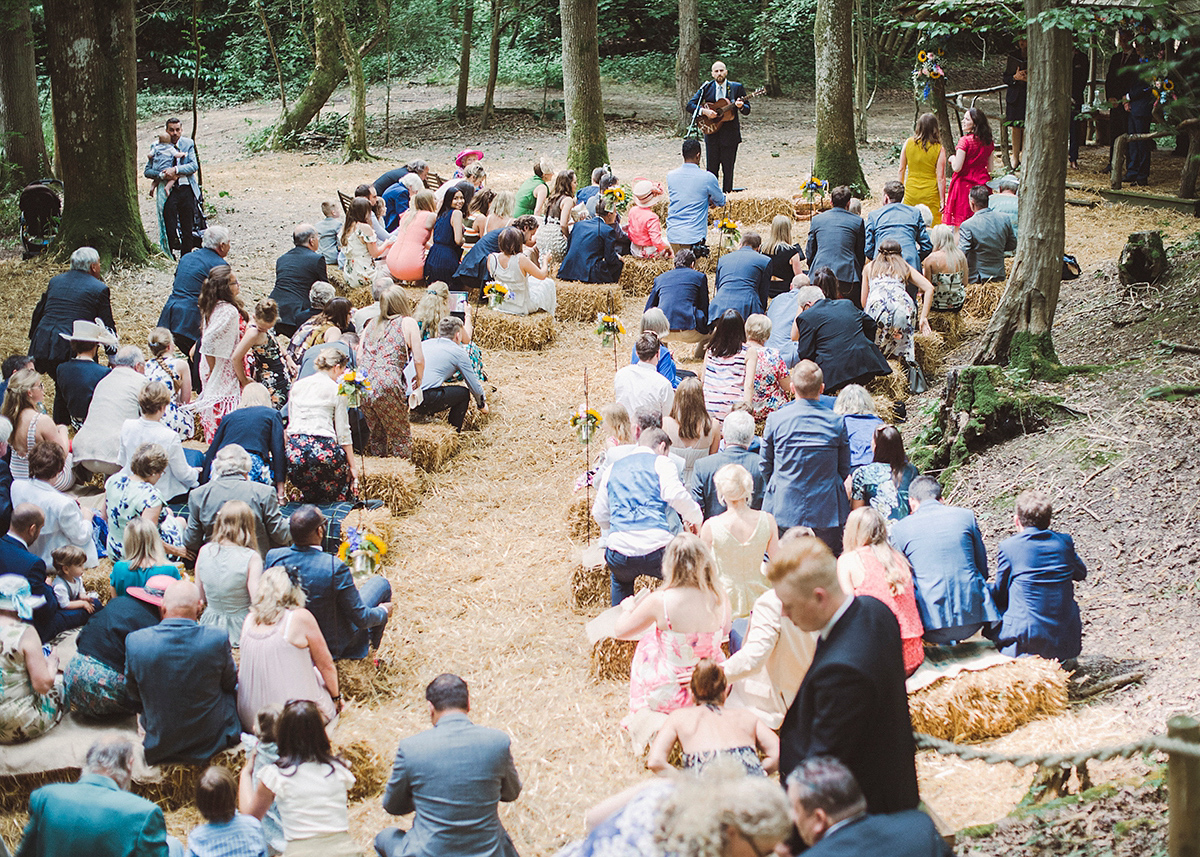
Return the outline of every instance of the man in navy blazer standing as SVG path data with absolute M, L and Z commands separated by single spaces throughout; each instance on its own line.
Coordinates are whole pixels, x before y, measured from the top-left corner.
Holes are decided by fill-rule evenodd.
M 31 596 L 44 598 L 44 604 L 33 611 L 32 623 L 43 643 L 50 641 L 60 633 L 72 627 L 60 609 L 58 600 L 52 588 L 46 581 L 47 571 L 44 561 L 28 549 L 37 539 L 45 522 L 45 516 L 42 510 L 32 503 L 20 503 L 13 509 L 8 531 L 0 540 L 0 569 L 5 573 L 19 574 L 29 581 Z
M 375 839 L 375 851 L 382 857 L 515 857 L 517 853 L 497 814 L 497 803 L 515 801 L 521 792 L 521 783 L 512 757 L 509 737 L 503 732 L 473 724 L 468 717 L 469 699 L 467 684 L 455 674 L 441 674 L 428 685 L 425 693 L 433 728 L 401 740 L 383 799 L 383 807 L 390 815 L 416 814 L 408 832 L 392 826 L 380 832 Z
M 764 429 L 762 443 L 763 477 L 766 487 L 762 510 L 774 514 L 781 533 L 793 526 L 807 526 L 836 553 L 840 553 L 843 528 L 849 513 L 849 502 L 843 485 L 850 472 L 850 458 L 848 436 L 842 417 L 821 405 L 819 398 L 824 389 L 822 371 L 813 361 L 803 359 L 792 369 L 791 378 L 796 397 L 794 401 L 769 415 Z
M 743 234 L 739 248 L 735 251 L 724 255 L 718 260 L 716 272 L 716 290 L 709 309 L 709 322 L 712 326 L 727 309 L 736 309 L 742 316 L 743 320 L 756 313 L 764 313 L 767 305 L 770 276 L 769 268 L 770 258 L 760 253 L 761 237 L 755 232 L 750 231 Z
M 883 190 L 884 205 L 870 214 L 866 220 L 865 233 L 865 258 L 874 258 L 881 243 L 886 239 L 896 240 L 900 245 L 902 255 L 906 262 L 918 271 L 922 271 L 922 261 L 933 249 L 923 217 L 917 208 L 903 203 L 905 188 L 901 182 L 893 180 L 886 183 Z
M 73 357 L 71 346 L 67 339 L 72 333 L 75 320 L 99 322 L 115 333 L 109 288 L 101 281 L 101 267 L 99 253 L 91 247 L 79 247 L 71 256 L 71 269 L 52 278 L 34 310 L 29 333 L 32 354 L 37 371 L 54 377 L 58 366 Z
M 850 187 L 838 186 L 831 191 L 832 208 L 813 217 L 810 223 L 806 252 L 810 271 L 822 267 L 829 267 L 838 279 L 840 296 L 852 300 L 860 310 L 862 270 L 865 262 L 865 225 L 861 217 L 850 212 L 848 207 L 852 194 Z
M 726 99 L 738 108 L 732 112 L 732 118 L 705 138 L 706 148 L 706 169 L 714 176 L 722 175 L 722 189 L 725 194 L 734 190 L 733 177 L 738 147 L 741 141 L 739 112 L 748 115 L 751 111 L 745 88 L 741 83 L 727 80 L 728 73 L 724 62 L 716 61 L 711 68 L 712 81 L 704 83 L 688 103 L 687 109 L 693 114 L 701 104 L 715 102 Z M 700 108 L 700 114 L 707 118 L 716 118 L 717 112 L 707 108 Z

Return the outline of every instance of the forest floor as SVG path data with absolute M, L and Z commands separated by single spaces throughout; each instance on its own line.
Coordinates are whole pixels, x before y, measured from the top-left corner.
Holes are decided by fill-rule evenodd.
M 569 539 L 565 511 L 586 458 L 567 421 L 587 393 L 593 405 L 610 400 L 614 356 L 584 323 L 558 322 L 556 342 L 542 352 L 488 352 L 486 362 L 496 413 L 444 470 L 431 476 L 422 505 L 401 522 L 387 565 L 397 604 L 380 650 L 397 674 L 391 698 L 348 706 L 337 740 L 362 739 L 389 760 L 399 739 L 429 726 L 423 686 L 439 672 L 459 672 L 471 687 L 474 720 L 509 732 L 525 788 L 519 800 L 500 809 L 519 853 L 545 856 L 582 832 L 585 809 L 647 775 L 617 727 L 627 708 L 627 684 L 592 679 L 583 627 L 590 615 L 572 608 L 570 582 L 581 546 Z M 1103 205 L 1067 208 L 1068 250 L 1079 254 L 1085 275 L 1064 285 L 1054 337 L 1062 362 L 1104 365 L 1053 386 L 1053 391 L 1085 416 L 986 450 L 958 472 L 950 500 L 976 510 L 991 554 L 1011 529 L 1012 498 L 1025 486 L 1040 485 L 1056 496 L 1055 528 L 1071 533 L 1091 573 L 1078 590 L 1086 631 L 1078 678 L 1142 670 L 1146 680 L 1025 726 L 987 745 L 1006 752 L 1083 750 L 1161 732 L 1169 714 L 1200 709 L 1200 654 L 1193 645 L 1200 557 L 1196 400 L 1145 401 L 1144 390 L 1161 383 L 1200 383 L 1200 358 L 1156 350 L 1155 338 L 1192 343 L 1200 312 L 1194 260 L 1161 291 L 1127 299 L 1116 280 L 1114 261 L 1129 232 L 1154 227 L 1175 243 L 1196 230 L 1196 220 L 1160 211 Z M 289 247 L 294 224 L 320 218 L 320 202 L 418 156 L 448 176 L 454 153 L 469 145 L 485 149 L 490 186 L 514 189 L 540 154 L 564 162 L 563 126 L 537 124 L 543 93 L 501 89 L 499 127 L 485 133 L 453 123 L 451 88 L 414 85 L 393 90 L 388 145 L 374 121 L 370 148 L 384 159 L 375 164 L 342 164 L 336 148 L 250 155 L 242 140 L 277 114 L 271 103 L 202 112 L 198 135 L 207 198 L 233 235 L 231 256 L 249 303 L 271 290 L 275 258 Z M 814 150 L 811 100 L 761 99 L 745 122 L 736 178 L 753 195 L 791 195 L 808 173 Z M 923 754 L 917 758 L 923 798 L 954 829 L 1004 819 L 1028 789 L 1032 771 Z M 624 87 L 607 89 L 610 159 L 623 182 L 640 175 L 661 180 L 680 160 L 669 95 Z M 141 341 L 170 290 L 171 266 L 164 262 L 110 274 L 118 327 L 125 341 Z M 23 350 L 30 312 L 54 266 L 4 261 L 0 271 L 0 353 Z M 872 141 L 859 150 L 870 185 L 877 189 L 897 172 L 893 150 L 910 132 L 913 114 L 908 92 L 882 94 L 868 119 Z M 1137 784 L 1157 767 L 1155 759 L 1093 764 L 1095 783 Z M 351 805 L 351 831 L 363 845 L 390 820 L 375 796 Z M 1101 184 L 1108 152 L 1088 148 L 1078 179 Z M 1178 179 L 1179 160 L 1156 155 L 1153 180 L 1165 191 Z M 939 388 L 910 403 L 906 439 L 911 442 Z M 182 836 L 197 817 L 189 808 L 168 813 L 171 831 Z M 1004 853 L 1012 840 L 972 839 L 972 853 Z M 165 116 L 138 124 L 141 157 Z M 0 820 L 9 842 L 23 820 L 18 813 Z M 620 314 L 629 329 L 641 313 L 636 298 Z M 371 90 L 370 110 L 382 114 L 382 92 Z M 155 223 L 150 201 L 142 199 L 144 221 Z M 347 111 L 345 92 L 328 109 Z M 965 362 L 969 343 L 947 362 Z M 617 361 L 628 361 L 626 340 Z

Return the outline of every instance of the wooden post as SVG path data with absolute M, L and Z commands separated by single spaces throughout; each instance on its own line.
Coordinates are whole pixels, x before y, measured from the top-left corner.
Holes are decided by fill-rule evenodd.
M 1200 758 L 1170 753 L 1168 765 L 1168 785 L 1169 807 L 1168 832 L 1168 854 L 1172 857 L 1200 857 Z M 1168 737 L 1200 745 L 1200 722 L 1190 716 L 1178 715 L 1168 720 Z
M 1128 134 L 1121 134 L 1114 140 L 1110 180 L 1111 189 L 1117 190 L 1121 189 L 1128 146 Z

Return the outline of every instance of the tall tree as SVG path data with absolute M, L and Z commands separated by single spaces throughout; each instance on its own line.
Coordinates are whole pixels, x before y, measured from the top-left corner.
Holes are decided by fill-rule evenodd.
M 851 186 L 862 196 L 868 190 L 857 152 L 855 130 L 853 40 L 852 26 L 854 0 L 817 0 L 814 28 L 816 115 L 816 155 L 814 167 L 815 174 L 833 187 L 841 185 Z
M 774 97 L 782 96 L 783 92 L 778 73 L 778 67 L 776 55 L 777 37 L 772 15 L 771 0 L 761 0 L 759 30 L 764 70 L 764 85 L 767 96 Z
M 594 168 L 609 161 L 599 67 L 597 0 L 560 0 L 562 27 L 562 63 L 568 148 L 567 157 L 568 166 L 580 176 L 588 176 Z
M 475 7 L 474 0 L 464 0 L 459 73 L 456 102 L 456 118 L 460 125 L 466 123 L 468 111 L 468 90 L 470 74 L 470 60 L 473 25 Z
M 45 11 L 54 116 L 58 127 L 57 148 L 65 190 L 64 209 L 57 240 L 60 251 L 68 253 L 82 245 L 93 246 L 106 261 L 116 256 L 134 262 L 146 260 L 153 248 L 144 231 L 137 201 L 135 124 L 136 120 L 136 64 L 134 0 L 45 0 Z
M 14 166 L 14 175 L 8 176 L 0 175 L 0 182 L 17 187 L 49 174 L 50 167 L 45 146 L 37 87 L 35 59 L 29 0 L 0 0 L 0 42 L 5 46 L 0 52 L 0 144 L 6 160 Z
M 318 8 L 324 7 L 324 12 L 332 18 L 332 26 L 352 90 L 352 106 L 349 129 L 343 152 L 346 161 L 370 160 L 375 158 L 368 151 L 366 136 L 366 87 L 361 58 L 366 54 L 351 44 L 347 30 L 345 19 L 344 0 L 316 0 Z
M 1065 212 L 1066 151 L 1071 110 L 1070 91 L 1073 35 L 1068 28 L 1043 26 L 1039 14 L 1066 6 L 1068 0 L 1025 0 L 1029 64 L 1039 72 L 1029 80 L 1027 114 L 1038 118 L 1039 132 L 1027 138 L 1028 153 L 1022 165 L 1022 187 L 1016 257 L 1001 300 L 974 355 L 974 363 L 1010 363 L 1034 370 L 1058 362 L 1050 335 L 1060 291 L 1065 232 Z
M 677 126 L 677 133 L 683 133 L 690 123 L 691 115 L 687 108 L 687 103 L 699 86 L 700 68 L 699 0 L 678 0 L 679 42 L 676 63 L 676 77 L 677 99 L 680 111 Z

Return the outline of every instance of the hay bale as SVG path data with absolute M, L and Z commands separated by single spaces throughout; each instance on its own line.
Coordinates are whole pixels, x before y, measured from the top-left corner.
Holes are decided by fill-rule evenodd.
M 1005 283 L 998 281 L 977 283 L 970 283 L 966 285 L 966 296 L 961 312 L 965 316 L 986 321 L 990 320 L 999 304 L 1005 288 Z
M 399 668 L 386 658 L 370 657 L 360 659 L 340 659 L 335 661 L 338 677 L 338 689 L 343 698 L 371 705 L 396 697 L 396 689 L 400 682 L 401 676 Z
M 219 765 L 235 772 L 240 771 L 244 763 L 244 749 L 240 744 L 225 750 L 212 757 L 208 762 L 196 765 L 175 763 L 157 766 L 162 778 L 155 781 L 133 781 L 131 791 L 157 804 L 168 811 L 194 805 L 196 785 L 201 775 L 209 765 Z
M 340 526 L 343 533 L 350 527 L 355 527 L 358 531 L 366 530 L 382 539 L 385 543 L 390 545 L 399 534 L 398 523 L 387 506 L 383 506 L 373 509 L 360 508 L 350 511 L 342 520 Z
M 946 350 L 952 350 L 965 338 L 966 332 L 964 321 L 961 312 L 930 311 L 928 318 L 932 331 L 942 334 Z
M 1068 675 L 1057 662 L 1036 657 L 1025 657 L 980 671 L 965 671 L 955 676 L 941 679 L 909 696 L 909 705 L 913 729 L 949 741 L 979 741 L 1000 737 L 1037 718 L 1061 714 L 1066 710 Z
M 603 558 L 603 551 L 597 550 L 599 561 L 585 553 L 573 571 L 571 581 L 572 602 L 576 609 L 591 612 L 596 608 L 603 608 L 609 606 L 611 597 L 611 586 L 610 575 Z
M 786 197 L 750 197 L 743 194 L 727 197 L 728 201 L 724 207 L 710 210 L 711 223 L 723 217 L 728 217 L 745 225 L 754 224 L 769 224 L 776 215 L 794 216 L 794 205 L 791 199 Z
M 411 430 L 412 437 L 411 460 L 415 466 L 426 472 L 435 472 L 442 469 L 461 449 L 461 434 L 447 423 L 439 422 L 412 425 Z
M 365 499 L 378 499 L 391 510 L 392 515 L 397 516 L 413 511 L 420 502 L 425 486 L 425 478 L 408 459 L 365 457 L 360 470 L 359 495 Z
M 346 761 L 355 777 L 355 782 L 348 792 L 348 800 L 353 802 L 371 798 L 381 793 L 389 778 L 391 771 L 391 764 L 379 753 L 364 740 L 355 740 L 334 746 L 334 752 Z
M 876 394 L 872 396 L 878 416 L 886 422 L 890 424 L 894 424 L 896 420 L 896 414 L 894 406 L 894 400 L 881 395 Z
M 877 377 L 866 385 L 868 391 L 874 395 L 883 397 L 891 401 L 902 400 L 907 398 L 909 391 L 907 375 L 907 371 L 899 360 L 892 358 L 887 361 L 892 370 L 889 375 Z
M 940 333 L 935 332 L 925 334 L 917 332 L 914 336 L 915 354 L 917 363 L 923 371 L 928 381 L 932 382 L 935 376 L 940 375 L 943 370 L 947 349 L 945 341 Z
M 369 286 L 359 286 L 347 291 L 344 296 L 348 298 L 352 305 L 356 308 L 363 308 L 375 302 L 372 290 Z
M 553 342 L 555 337 L 554 319 L 549 313 L 539 312 L 526 317 L 500 312 L 487 307 L 481 307 L 475 311 L 473 342 L 481 348 L 520 351 L 541 350 Z
M 335 267 L 327 267 L 327 280 L 335 289 L 335 295 L 345 297 L 351 294 L 349 282 L 341 268 Z M 369 287 L 367 290 L 369 295 Z
M 597 538 L 599 534 L 599 527 L 592 517 L 588 494 L 580 494 L 573 498 L 567 506 L 566 513 L 569 537 L 575 541 L 586 541 Z
M 109 592 L 111 584 L 111 574 L 113 566 L 112 558 L 106 557 L 99 560 L 99 564 L 94 568 L 85 570 L 82 578 L 84 590 L 98 593 L 102 603 L 106 603 L 109 599 Z
M 654 279 L 660 274 L 675 267 L 672 259 L 652 258 L 641 258 L 629 256 L 625 258 L 619 281 L 619 285 L 623 293 L 632 296 L 644 296 L 649 294 L 653 287 Z
M 590 676 L 597 680 L 629 681 L 633 656 L 637 645 L 636 641 L 617 640 L 612 638 L 602 638 L 593 645 L 591 656 Z
M 620 313 L 624 306 L 623 293 L 619 284 L 595 284 L 558 280 L 556 284 L 556 318 L 565 321 L 594 322 L 599 313 Z

